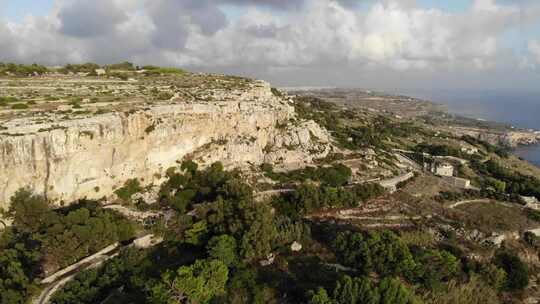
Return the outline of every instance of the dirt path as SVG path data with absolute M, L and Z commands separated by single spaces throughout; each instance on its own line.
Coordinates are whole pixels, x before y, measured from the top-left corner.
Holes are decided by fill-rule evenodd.
M 518 208 L 523 209 L 524 207 L 514 203 L 511 203 L 496 201 L 489 199 L 476 199 L 474 200 L 465 200 L 456 202 L 451 204 L 447 206 L 447 208 L 452 209 L 462 205 L 474 203 L 486 203 L 495 204 L 506 207 Z

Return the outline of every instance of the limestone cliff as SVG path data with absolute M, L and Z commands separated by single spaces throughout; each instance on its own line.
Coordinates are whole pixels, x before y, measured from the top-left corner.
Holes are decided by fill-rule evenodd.
M 526 145 L 537 144 L 540 140 L 540 133 L 537 131 L 518 130 L 514 131 L 501 131 L 485 129 L 465 127 L 451 127 L 449 130 L 458 136 L 468 135 L 479 139 L 494 145 L 500 145 L 514 148 L 520 145 Z
M 115 112 L 77 119 L 59 120 L 52 122 L 33 124 L 25 123 L 24 119 L 13 120 L 3 125 L 6 129 L 0 136 L 0 206 L 6 207 L 12 194 L 22 187 L 28 187 L 56 202 L 68 202 L 82 197 L 97 198 L 109 195 L 129 178 L 139 178 L 144 184 L 159 183 L 166 170 L 188 156 L 202 162 L 222 161 L 226 166 L 241 166 L 247 164 L 260 164 L 267 161 L 280 163 L 309 162 L 312 158 L 325 156 L 329 149 L 329 135 L 313 122 L 295 120 L 294 108 L 289 100 L 273 95 L 268 83 L 259 82 L 234 96 L 211 101 L 182 101 L 166 104 L 144 105 L 126 112 Z

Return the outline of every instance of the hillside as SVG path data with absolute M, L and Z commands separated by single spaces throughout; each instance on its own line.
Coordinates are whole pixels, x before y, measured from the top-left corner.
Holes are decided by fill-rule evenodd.
M 366 303 L 536 303 L 540 297 L 540 242 L 540 169 L 511 155 L 502 138 L 511 131 L 502 126 L 471 125 L 470 121 L 448 116 L 440 106 L 412 98 L 352 90 L 279 91 L 266 82 L 221 75 L 197 74 L 175 69 L 152 67 L 136 68 L 127 63 L 104 67 L 89 64 L 52 69 L 35 65 L 0 71 L 0 154 L 0 205 L 5 209 L 0 241 L 0 303 L 320 303 L 333 304 Z M 493 141 L 485 134 L 506 134 Z

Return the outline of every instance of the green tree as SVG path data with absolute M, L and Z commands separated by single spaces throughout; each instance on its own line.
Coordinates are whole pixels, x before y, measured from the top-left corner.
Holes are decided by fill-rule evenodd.
M 426 303 L 435 304 L 498 304 L 500 301 L 496 290 L 490 286 L 483 280 L 474 274 L 470 277 L 469 281 L 463 284 L 458 284 L 456 281 L 452 281 L 447 284 L 444 289 L 434 293 L 427 294 L 425 298 Z
M 359 233 L 347 231 L 339 233 L 332 241 L 333 247 L 337 254 L 340 261 L 346 265 L 357 268 L 366 274 L 373 271 L 383 275 L 399 274 L 410 277 L 415 267 L 415 263 L 411 253 L 406 244 L 396 235 L 392 231 L 385 230 L 381 232 L 372 231 L 365 233 Z
M 233 236 L 237 241 L 239 254 L 243 259 L 250 260 L 267 256 L 271 252 L 273 244 L 277 236 L 277 230 L 275 223 L 274 215 L 271 208 L 268 204 L 257 204 L 251 195 L 240 199 L 224 200 L 220 198 L 216 203 L 215 210 L 208 215 L 208 222 L 214 234 L 227 234 Z
M 392 278 L 384 278 L 379 284 L 380 304 L 413 304 L 419 302 L 415 297 L 411 291 L 402 284 L 399 280 Z
M 198 164 L 191 160 L 187 160 L 181 163 L 181 170 L 182 170 L 189 173 L 194 174 L 196 173 L 198 168 Z
M 505 289 L 511 291 L 524 289 L 528 285 L 529 281 L 529 271 L 527 265 L 517 256 L 509 252 L 504 251 L 499 253 L 495 256 L 495 263 L 504 270 L 507 274 L 507 279 L 505 285 Z
M 458 259 L 453 255 L 446 251 L 430 250 L 422 250 L 415 254 L 416 269 L 415 270 L 415 276 L 419 282 L 429 289 L 435 289 L 441 286 L 442 283 L 447 282 L 457 274 L 460 265 Z
M 27 189 L 20 189 L 12 197 L 10 207 L 7 213 L 9 217 L 13 219 L 13 225 L 17 227 L 20 230 L 27 233 L 32 233 L 36 232 L 48 222 L 53 215 L 48 202 L 43 196 L 35 195 Z
M 378 284 L 374 284 L 366 277 L 360 277 L 352 278 L 346 275 L 345 274 L 337 283 L 332 296 L 334 303 L 341 304 L 415 304 L 420 302 L 411 290 L 404 285 L 397 279 L 386 277 L 381 280 Z
M 31 239 L 29 234 L 20 234 L 13 226 L 7 228 L 0 233 L 0 303 L 26 303 L 27 298 L 37 290 L 35 279 L 40 272 L 40 263 L 42 256 L 41 252 L 42 250 L 40 243 Z
M 224 263 L 218 260 L 197 260 L 193 265 L 180 267 L 176 273 L 168 272 L 163 275 L 161 282 L 154 286 L 151 292 L 151 299 L 152 303 L 163 303 L 172 304 L 177 303 L 179 304 L 184 303 L 203 304 L 208 303 L 217 295 L 225 293 L 225 286 L 228 279 L 228 270 Z
M 237 249 L 236 240 L 232 236 L 226 235 L 219 235 L 221 236 L 216 236 L 210 239 L 207 246 L 207 250 L 210 258 L 222 261 L 226 266 L 230 267 L 236 264 L 238 258 L 237 253 Z
M 324 288 L 320 287 L 319 287 L 316 292 L 311 291 L 308 293 L 309 303 L 310 304 L 333 304 L 333 302 L 328 295 L 326 290 Z
M 206 238 L 208 234 L 208 230 L 206 221 L 199 221 L 195 223 L 194 223 L 191 228 L 185 231 L 185 242 L 189 244 L 195 245 L 197 246 L 203 244 L 203 242 Z
M 116 190 L 115 193 L 119 198 L 127 202 L 130 201 L 132 195 L 139 192 L 143 190 L 138 179 L 130 179 L 125 182 L 124 186 Z

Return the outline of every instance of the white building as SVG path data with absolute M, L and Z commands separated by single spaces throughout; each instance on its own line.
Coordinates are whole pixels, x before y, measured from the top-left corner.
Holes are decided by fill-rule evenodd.
M 454 175 L 454 168 L 451 164 L 447 163 L 438 163 L 436 162 L 432 164 L 431 168 L 431 172 L 438 176 L 445 177 L 450 177 Z

